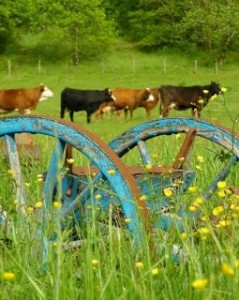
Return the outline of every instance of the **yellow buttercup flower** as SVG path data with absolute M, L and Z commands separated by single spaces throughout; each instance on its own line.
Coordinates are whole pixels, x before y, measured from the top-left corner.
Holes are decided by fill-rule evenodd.
M 187 239 L 188 235 L 186 232 L 182 232 L 181 234 L 181 238 L 184 240 L 185 239 Z
M 127 218 L 123 221 L 127 224 L 129 224 L 131 221 L 131 219 L 129 218 Z
M 136 268 L 141 269 L 145 266 L 144 265 L 142 262 L 136 262 L 135 265 Z
M 67 163 L 72 164 L 74 163 L 74 159 L 72 158 L 68 158 L 67 161 Z
M 146 201 L 147 200 L 147 196 L 146 195 L 142 195 L 139 199 L 141 201 Z
M 190 206 L 189 207 L 189 211 L 193 213 L 194 212 L 198 209 L 194 206 L 192 205 Z
M 152 169 L 152 165 L 150 164 L 146 164 L 145 167 L 146 170 L 148 171 Z
M 43 206 L 43 202 L 41 201 L 39 201 L 35 203 L 35 208 L 41 208 Z
M 168 188 L 165 188 L 163 191 L 165 196 L 167 197 L 171 197 L 173 193 L 172 189 Z
M 151 270 L 151 274 L 155 276 L 159 274 L 159 268 L 154 268 Z
M 53 207 L 57 209 L 60 208 L 61 208 L 62 204 L 60 201 L 54 201 L 53 203 Z
M 108 174 L 112 176 L 115 174 L 115 170 L 114 169 L 110 169 L 109 171 L 108 169 Z
M 222 86 L 221 90 L 223 93 L 227 92 L 227 88 L 223 87 Z
M 99 265 L 99 261 L 96 259 L 92 259 L 92 261 L 91 262 L 93 267 L 95 268 Z
M 209 280 L 207 279 L 196 279 L 198 280 L 194 280 L 192 283 L 192 287 L 198 290 L 204 290 L 207 286 L 209 282 Z
M 199 104 L 203 104 L 204 102 L 204 100 L 203 99 L 199 99 L 198 102 Z
M 195 186 L 191 186 L 188 188 L 188 192 L 191 193 L 196 193 L 197 189 Z
M 224 207 L 222 206 L 218 206 L 214 208 L 212 213 L 213 213 L 214 216 L 217 216 L 223 212 L 224 212 Z
M 228 276 L 234 276 L 235 272 L 233 268 L 227 263 L 222 263 L 222 267 L 221 265 L 223 273 Z
M 199 163 L 203 163 L 204 161 L 204 157 L 200 155 L 197 155 L 197 158 L 196 158 Z
M 217 99 L 217 94 L 214 94 L 210 99 L 210 100 L 214 100 Z
M 16 277 L 15 273 L 11 272 L 5 272 L 2 274 L 2 278 L 5 280 L 10 281 L 15 279 Z
M 203 92 L 204 94 L 208 94 L 210 92 L 208 90 L 204 89 Z
M 96 200 L 98 200 L 102 198 L 103 197 L 99 194 L 96 194 L 95 197 Z
M 218 181 L 217 186 L 219 189 L 223 189 L 226 188 L 227 183 L 225 182 L 227 181 Z
M 222 189 L 223 190 L 219 190 L 217 193 L 217 194 L 220 198 L 224 198 L 226 195 L 225 191 Z

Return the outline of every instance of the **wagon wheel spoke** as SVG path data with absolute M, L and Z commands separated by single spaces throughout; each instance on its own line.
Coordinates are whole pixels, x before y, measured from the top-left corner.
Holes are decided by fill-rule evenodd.
M 18 151 L 16 142 L 15 138 L 15 134 L 6 134 L 4 137 L 6 145 L 9 162 L 11 171 L 13 173 L 13 177 L 15 181 L 16 197 L 16 199 L 18 203 L 18 207 L 21 212 L 21 213 L 26 214 L 25 210 L 26 196 L 25 189 L 22 178 L 21 167 L 19 159 Z
M 137 143 L 139 152 L 143 163 L 145 165 L 149 164 L 150 165 L 152 164 L 152 160 L 150 155 L 149 154 L 148 150 L 144 141 L 140 140 Z
M 179 151 L 173 163 L 173 168 L 177 169 L 186 168 L 190 165 L 190 159 L 192 148 L 193 143 L 196 135 L 196 128 L 191 128 L 186 134 L 186 135 Z
M 48 209 L 50 208 L 52 202 L 53 192 L 54 189 L 57 184 L 58 188 L 57 189 L 59 198 L 60 200 L 62 193 L 61 186 L 59 183 L 59 175 L 62 169 L 62 160 L 66 144 L 63 140 L 57 138 L 57 140 L 51 156 L 49 166 L 45 180 L 43 191 L 45 203 L 45 208 Z
M 216 176 L 215 178 L 209 186 L 204 193 L 204 199 L 208 200 L 211 196 L 217 189 L 217 184 L 219 181 L 223 181 L 226 179 L 230 172 L 232 168 L 232 167 L 236 165 L 239 159 L 239 158 L 235 155 L 228 159 L 228 160 L 225 165 L 219 172 Z

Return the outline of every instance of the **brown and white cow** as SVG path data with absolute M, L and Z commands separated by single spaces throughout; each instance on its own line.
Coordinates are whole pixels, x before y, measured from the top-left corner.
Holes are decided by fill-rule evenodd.
M 116 88 L 112 90 L 112 93 L 116 99 L 116 100 L 111 102 L 105 103 L 103 103 L 97 111 L 96 113 L 96 117 L 102 116 L 105 113 L 110 110 L 113 110 L 117 111 L 124 110 L 125 118 L 127 118 L 128 114 L 128 110 L 130 113 L 131 119 L 133 115 L 133 111 L 139 107 L 145 102 L 149 102 L 154 100 L 153 96 L 148 88 L 142 89 L 117 88 Z
M 13 111 L 17 111 L 21 114 L 27 114 L 31 113 L 31 111 L 35 110 L 39 102 L 40 102 L 47 99 L 52 97 L 53 93 L 50 89 L 43 85 L 41 85 L 35 88 L 26 88 L 8 89 L 4 89 L 0 90 L 0 113 L 9 113 Z
M 146 112 L 147 118 L 150 119 L 150 117 L 152 109 L 154 109 L 156 105 L 157 105 L 160 100 L 160 95 L 159 88 L 150 88 L 150 93 L 152 94 L 154 99 L 151 101 L 145 101 L 140 104 L 139 107 L 141 107 L 145 108 Z

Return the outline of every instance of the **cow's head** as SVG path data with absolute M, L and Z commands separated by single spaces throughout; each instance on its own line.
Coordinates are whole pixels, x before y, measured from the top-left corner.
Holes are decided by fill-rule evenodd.
M 112 90 L 108 88 L 105 89 L 105 94 L 108 96 L 110 96 L 110 99 L 107 101 L 116 101 L 116 98 L 113 94 Z
M 48 100 L 46 99 L 53 97 L 53 93 L 49 88 L 42 84 L 41 84 L 40 88 L 41 94 L 41 98 L 40 96 L 39 102 L 44 100 Z
M 144 92 L 143 93 L 143 100 L 149 102 L 149 101 L 153 101 L 156 99 L 154 97 L 151 93 L 150 88 L 145 88 Z
M 211 83 L 209 87 L 209 91 L 211 95 L 215 95 L 215 94 L 217 95 L 221 93 L 222 92 L 220 86 L 221 85 L 213 81 L 211 81 Z

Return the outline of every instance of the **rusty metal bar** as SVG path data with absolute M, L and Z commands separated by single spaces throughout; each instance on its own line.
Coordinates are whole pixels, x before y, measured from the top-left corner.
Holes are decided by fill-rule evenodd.
M 194 141 L 196 134 L 196 128 L 191 128 L 187 133 L 182 145 L 173 164 L 173 168 L 179 169 L 182 168 L 187 161 L 191 150 L 191 147 Z

